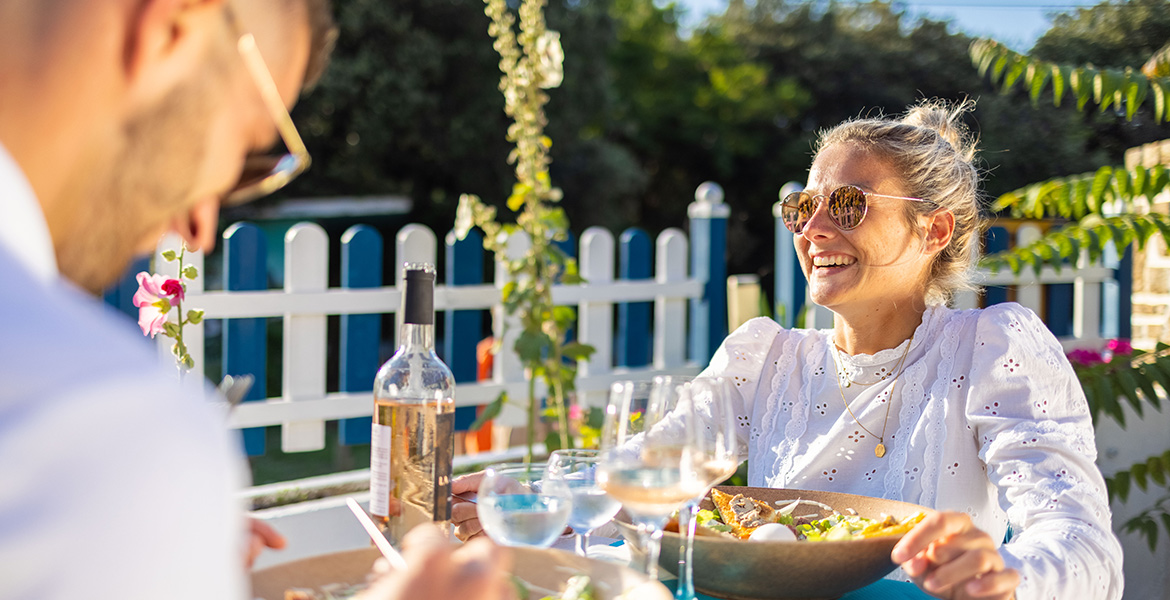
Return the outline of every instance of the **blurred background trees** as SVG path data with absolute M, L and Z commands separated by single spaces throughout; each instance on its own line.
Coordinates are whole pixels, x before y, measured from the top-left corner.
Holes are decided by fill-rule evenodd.
M 1170 128 L 1140 113 L 1133 122 L 1073 107 L 1033 106 L 1022 89 L 1002 94 L 978 75 L 967 54 L 971 39 L 940 22 L 910 18 L 895 4 L 730 0 L 727 10 L 686 32 L 676 6 L 650 0 L 549 0 L 549 28 L 560 31 L 566 55 L 564 84 L 550 94 L 548 135 L 554 140 L 552 174 L 576 232 L 595 224 L 617 229 L 635 225 L 652 231 L 685 224 L 685 208 L 699 182 L 712 179 L 723 185 L 732 211 L 729 273 L 759 273 L 770 290 L 773 235 L 771 207 L 785 181 L 804 181 L 816 132 L 851 116 L 899 112 L 920 97 L 978 98 L 972 125 L 981 135 L 988 197 L 1055 176 L 1089 171 L 1102 164 L 1121 164 L 1124 148 L 1170 135 Z M 297 106 L 294 116 L 314 157 L 314 168 L 286 191 L 286 196 L 397 194 L 413 199 L 412 219 L 444 232 L 451 227 L 459 193 L 472 193 L 501 206 L 511 187 L 503 101 L 496 87 L 499 75 L 481 0 L 334 0 L 341 35 L 332 65 L 319 86 Z M 1170 38 L 1170 0 L 1134 0 L 1121 6 L 1107 4 L 1057 17 L 1031 54 L 1046 60 L 1137 68 Z

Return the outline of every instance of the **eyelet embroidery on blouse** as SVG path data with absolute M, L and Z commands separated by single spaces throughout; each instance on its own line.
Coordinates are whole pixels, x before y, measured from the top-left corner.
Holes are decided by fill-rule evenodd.
M 817 404 L 814 408 L 822 416 L 826 415 L 829 405 L 827 402 Z
M 782 399 L 781 392 L 786 389 L 792 372 L 799 340 L 802 336 L 797 332 L 790 330 L 784 333 L 783 348 L 777 362 L 777 367 L 773 375 L 770 392 L 766 395 L 764 415 L 762 421 L 756 425 L 761 428 L 761 433 L 757 437 L 756 451 L 754 455 L 760 459 L 749 461 L 749 480 L 756 486 L 760 482 L 770 486 L 782 468 L 781 461 L 788 442 L 787 437 L 777 448 L 768 448 L 768 435 L 764 435 L 765 431 L 771 432 L 786 431 L 791 422 L 792 400 Z M 789 414 L 789 424 L 780 423 L 782 414 Z M 771 465 L 765 465 L 769 456 L 773 459 Z
M 837 469 L 834 468 L 832 469 L 822 471 L 822 475 L 826 480 L 830 482 L 834 481 L 834 478 L 837 473 Z
M 960 346 L 960 336 L 979 315 L 979 311 L 953 311 L 942 317 L 939 327 L 943 341 L 939 346 L 940 358 L 934 380 L 929 389 L 929 397 L 922 400 L 925 425 L 926 450 L 923 459 L 923 472 L 920 479 L 918 503 L 933 506 L 936 500 L 940 466 L 943 460 L 943 447 L 948 433 L 946 429 L 946 417 L 951 389 L 949 384 L 953 374 L 957 351 Z M 909 499 L 915 496 L 908 486 L 904 492 Z M 926 391 L 920 388 L 918 394 L 926 397 Z

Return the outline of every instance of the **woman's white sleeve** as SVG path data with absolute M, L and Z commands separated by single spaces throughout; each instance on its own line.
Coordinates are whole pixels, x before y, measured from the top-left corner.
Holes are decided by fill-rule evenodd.
M 1111 517 L 1104 481 L 1095 463 L 1096 451 L 1092 423 L 1083 391 L 1058 341 L 1034 313 L 1016 304 L 1001 304 L 984 310 L 977 325 L 972 371 L 974 385 L 966 407 L 966 416 L 973 430 L 990 480 L 998 489 L 999 502 L 1007 514 L 1014 536 L 1000 549 L 1007 566 L 1019 570 L 1022 580 L 1016 596 L 1020 600 L 1061 599 L 1112 600 L 1122 597 L 1122 549 L 1111 528 Z
M 750 440 L 752 410 L 759 392 L 766 398 L 770 391 L 765 382 L 771 379 L 765 372 L 769 357 L 780 333 L 784 330 L 773 320 L 761 317 L 749 320 L 734 331 L 723 341 L 712 358 L 709 365 L 699 376 L 720 377 L 730 380 L 734 390 L 731 400 L 735 413 L 739 455 L 746 459 Z

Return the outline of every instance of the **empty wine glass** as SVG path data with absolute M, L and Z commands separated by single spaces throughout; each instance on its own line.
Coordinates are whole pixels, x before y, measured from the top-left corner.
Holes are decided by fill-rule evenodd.
M 477 501 L 477 513 L 485 531 L 491 539 L 502 545 L 547 548 L 561 535 L 569 518 L 571 507 L 571 498 L 568 488 L 562 481 L 542 481 L 545 469 L 544 464 L 503 463 L 486 467 L 478 490 Z
M 694 417 L 693 406 L 688 402 L 676 402 L 689 397 L 655 394 L 653 386 L 626 381 L 615 383 L 612 387 L 601 440 L 602 458 L 596 477 L 601 488 L 620 502 L 637 527 L 645 559 L 644 570 L 652 578 L 657 578 L 657 565 L 663 526 L 671 514 L 684 502 L 700 494 L 705 488 L 705 478 L 699 475 L 700 466 L 692 450 L 692 440 L 697 438 L 700 425 Z
M 733 475 L 739 464 L 734 410 L 731 401 L 731 382 L 721 377 L 678 378 L 662 376 L 655 378 L 655 395 L 664 397 L 663 404 L 676 406 L 675 410 L 689 410 L 688 415 L 699 423 L 689 444 L 698 468 L 696 477 L 703 485 L 700 493 L 686 502 L 679 510 L 680 549 L 679 555 L 678 582 L 675 595 L 676 600 L 693 600 L 695 596 L 693 581 L 693 546 L 699 504 L 711 488 Z
M 563 449 L 552 452 L 548 460 L 545 475 L 545 482 L 556 481 L 562 482 L 568 487 L 572 500 L 572 506 L 568 522 L 576 534 L 576 552 L 582 556 L 587 556 L 589 535 L 597 527 L 611 520 L 621 507 L 619 502 L 607 494 L 596 482 L 596 472 L 600 457 L 600 450 L 578 449 Z

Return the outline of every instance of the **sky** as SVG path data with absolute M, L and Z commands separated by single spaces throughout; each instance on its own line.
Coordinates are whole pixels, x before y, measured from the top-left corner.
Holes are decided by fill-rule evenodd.
M 935 20 L 949 21 L 954 29 L 977 37 L 991 37 L 1006 44 L 1017 51 L 1026 52 L 1040 35 L 1047 30 L 1051 22 L 1048 15 L 1054 12 L 1071 12 L 1077 7 L 1086 7 L 1098 4 L 1102 0 L 897 0 L 894 5 L 904 7 L 910 16 L 928 16 Z M 727 0 L 673 0 L 679 5 L 686 8 L 689 13 L 684 21 L 689 25 L 697 23 L 705 14 L 722 12 Z

